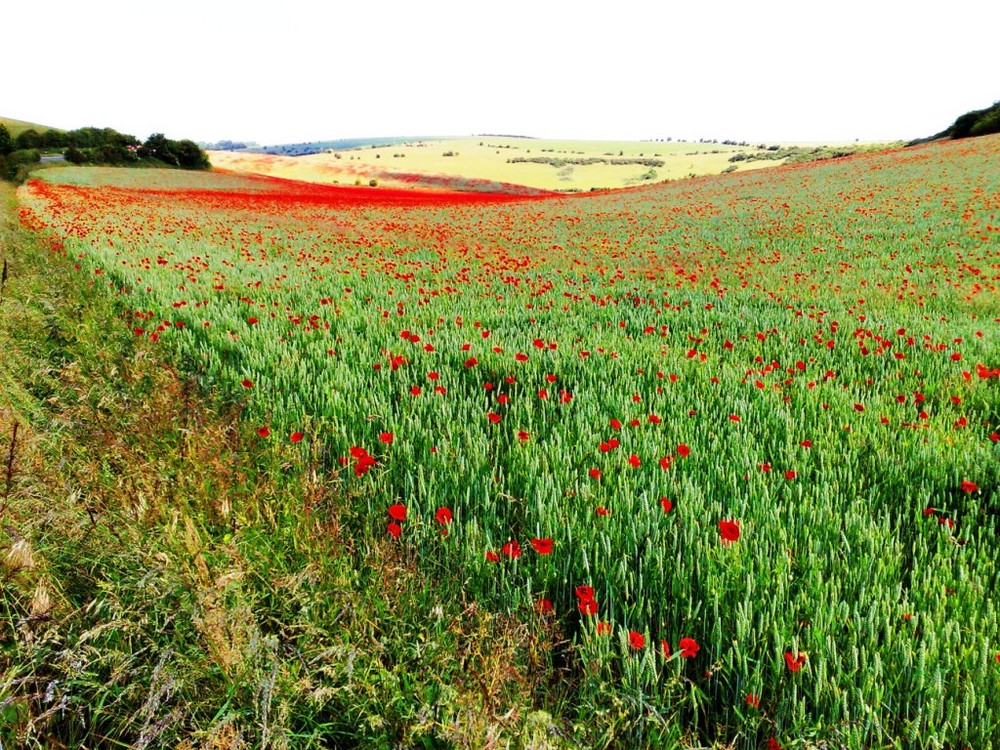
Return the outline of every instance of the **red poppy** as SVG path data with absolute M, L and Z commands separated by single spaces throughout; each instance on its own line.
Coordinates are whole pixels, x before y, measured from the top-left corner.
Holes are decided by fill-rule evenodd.
M 259 437 L 264 438 L 269 437 L 271 432 L 269 427 L 265 425 L 258 428 L 257 433 Z
M 645 644 L 645 640 L 644 635 L 636 631 L 630 631 L 628 639 L 630 648 L 637 650 L 644 648 Z
M 610 510 L 602 506 L 600 506 L 595 509 L 598 516 L 606 516 L 610 514 Z
M 251 380 L 244 378 L 241 382 L 243 387 L 247 389 L 251 389 L 255 386 Z
M 595 592 L 591 586 L 587 585 L 580 585 L 575 588 L 575 594 L 578 599 L 582 601 L 590 600 L 594 598 Z
M 634 468 L 638 468 L 641 464 L 640 458 L 635 454 L 631 454 L 627 460 L 630 465 Z
M 599 621 L 596 626 L 596 634 L 602 636 L 606 635 L 610 635 L 612 630 L 610 624 L 606 622 Z
M 804 440 L 799 444 L 804 448 L 809 449 L 813 446 L 811 441 L 807 439 L 808 440 Z
M 672 501 L 666 497 L 661 497 L 659 501 L 664 513 L 668 513 L 672 510 L 673 506 Z
M 578 605 L 578 610 L 583 614 L 587 616 L 592 616 L 596 614 L 598 610 L 598 603 L 593 599 L 587 599 L 585 600 L 581 600 Z
M 978 485 L 975 483 L 967 480 L 963 480 L 961 484 L 961 489 L 966 493 L 973 493 L 978 489 Z
M 535 611 L 541 614 L 547 614 L 553 611 L 553 605 L 550 599 L 540 598 L 535 603 Z
M 388 510 L 389 516 L 394 520 L 402 522 L 406 520 L 407 510 L 403 504 L 397 503 L 390 506 Z
M 420 387 L 415 385 L 411 387 L 410 392 L 411 396 L 417 396 L 421 395 L 422 391 Z
M 750 693 L 746 695 L 745 701 L 747 706 L 754 708 L 759 708 L 760 698 L 758 694 Z
M 453 518 L 453 515 L 450 509 L 446 507 L 442 507 L 437 509 L 435 516 L 436 521 L 443 526 L 450 524 Z
M 399 538 L 401 534 L 402 528 L 398 523 L 394 522 L 389 522 L 387 525 L 387 531 L 391 536 L 395 538 Z
M 493 412 L 489 412 L 487 416 L 489 421 L 494 424 L 498 424 L 502 419 L 501 415 L 497 414 Z
M 522 556 L 522 552 L 521 547 L 518 541 L 512 540 L 505 543 L 502 547 L 503 554 L 512 559 L 516 559 Z
M 728 520 L 719 520 L 718 525 L 722 541 L 729 543 L 737 541 L 740 536 L 740 529 L 738 521 Z
M 552 553 L 554 541 L 550 538 L 532 538 L 531 544 L 535 551 L 540 555 L 547 555 Z
M 793 672 L 798 672 L 806 661 L 806 653 L 798 652 L 794 655 L 791 651 L 787 651 L 784 656 L 785 661 L 788 669 Z
M 732 414 L 728 417 L 730 421 L 737 422 L 741 421 L 741 417 L 736 414 Z
M 300 443 L 303 439 L 303 433 L 298 431 L 291 433 L 290 438 L 291 443 Z
M 621 422 L 617 419 L 612 418 L 609 423 L 612 428 L 616 430 L 621 430 L 622 426 Z
M 768 742 L 768 750 L 782 750 L 782 747 L 778 741 L 774 738 L 770 738 Z
M 684 444 L 678 445 L 676 450 L 678 455 L 684 458 L 688 457 L 690 454 L 690 449 L 688 445 Z
M 679 646 L 681 649 L 681 656 L 688 659 L 695 658 L 700 648 L 700 647 L 694 638 L 686 637 L 679 640 Z
M 259 322 L 257 318 L 252 316 L 250 316 L 247 321 L 249 325 L 254 325 L 258 323 Z
M 384 431 L 380 432 L 379 437 L 380 441 L 385 444 L 392 444 L 394 437 L 393 433 Z
M 664 639 L 661 639 L 661 648 L 663 656 L 668 659 L 670 658 L 672 654 L 671 647 L 668 641 Z
M 785 472 L 785 478 L 788 480 L 792 480 L 796 478 L 797 474 L 795 470 L 790 469 Z
M 485 557 L 487 561 L 497 563 L 495 562 L 499 562 L 500 558 L 498 554 L 494 551 L 490 550 L 485 553 Z
M 601 476 L 600 469 L 593 468 L 588 471 L 589 476 L 595 480 L 599 480 Z

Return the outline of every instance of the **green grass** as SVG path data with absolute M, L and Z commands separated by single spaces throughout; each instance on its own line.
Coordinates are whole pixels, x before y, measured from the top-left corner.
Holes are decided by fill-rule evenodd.
M 12 138 L 16 138 L 19 134 L 29 129 L 33 129 L 40 133 L 49 130 L 62 130 L 58 128 L 53 128 L 35 123 L 0 116 L 0 124 L 5 125 L 11 134 Z

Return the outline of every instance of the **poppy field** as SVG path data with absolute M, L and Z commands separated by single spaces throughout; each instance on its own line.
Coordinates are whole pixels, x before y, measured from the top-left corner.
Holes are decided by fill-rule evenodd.
M 559 196 L 352 188 L 220 175 L 103 169 L 49 169 L 20 190 L 21 220 L 77 263 L 82 284 L 103 285 L 117 296 L 133 336 L 170 351 L 205 389 L 242 406 L 242 424 L 261 450 L 330 477 L 357 519 L 354 544 L 392 544 L 428 574 L 446 571 L 453 588 L 440 591 L 518 616 L 540 632 L 559 633 L 557 654 L 583 703 L 614 694 L 643 718 L 644 742 L 745 747 L 997 747 L 1000 734 L 1000 631 L 996 599 L 1000 553 L 1000 137 L 985 138 L 608 192 Z

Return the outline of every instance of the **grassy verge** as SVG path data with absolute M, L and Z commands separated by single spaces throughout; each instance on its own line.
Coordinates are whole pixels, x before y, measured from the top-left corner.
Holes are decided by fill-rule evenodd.
M 485 611 L 461 595 L 463 583 L 443 569 L 429 577 L 402 548 L 388 541 L 363 548 L 353 542 L 361 523 L 335 478 L 265 442 L 239 420 L 240 404 L 217 404 L 121 324 L 112 290 L 83 283 L 71 260 L 17 227 L 14 191 L 4 184 L 0 191 L 0 254 L 9 264 L 0 312 L 0 659 L 0 739 L 5 747 L 411 747 L 564 746 L 596 729 L 561 727 L 537 707 L 558 708 L 567 680 L 552 660 L 562 652 L 560 633 L 540 615 L 509 616 Z

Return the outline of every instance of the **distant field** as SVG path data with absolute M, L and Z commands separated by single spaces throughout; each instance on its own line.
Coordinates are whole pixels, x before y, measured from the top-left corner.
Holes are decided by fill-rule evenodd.
M 40 132 L 51 129 L 56 130 L 60 130 L 57 128 L 51 128 L 48 126 L 5 117 L 0 117 L 0 123 L 6 126 L 12 137 L 16 137 L 25 130 L 34 129 Z
M 380 185 L 412 185 L 453 187 L 455 178 L 523 186 L 548 191 L 583 191 L 634 186 L 699 175 L 717 174 L 733 166 L 740 171 L 781 164 L 781 160 L 747 160 L 734 165 L 728 160 L 734 153 L 760 150 L 755 147 L 689 142 L 628 142 L 552 140 L 511 137 L 482 136 L 414 142 L 374 148 L 368 147 L 297 157 L 286 157 L 236 152 L 210 152 L 211 163 L 220 169 L 257 173 L 321 183 L 366 184 L 375 179 Z

